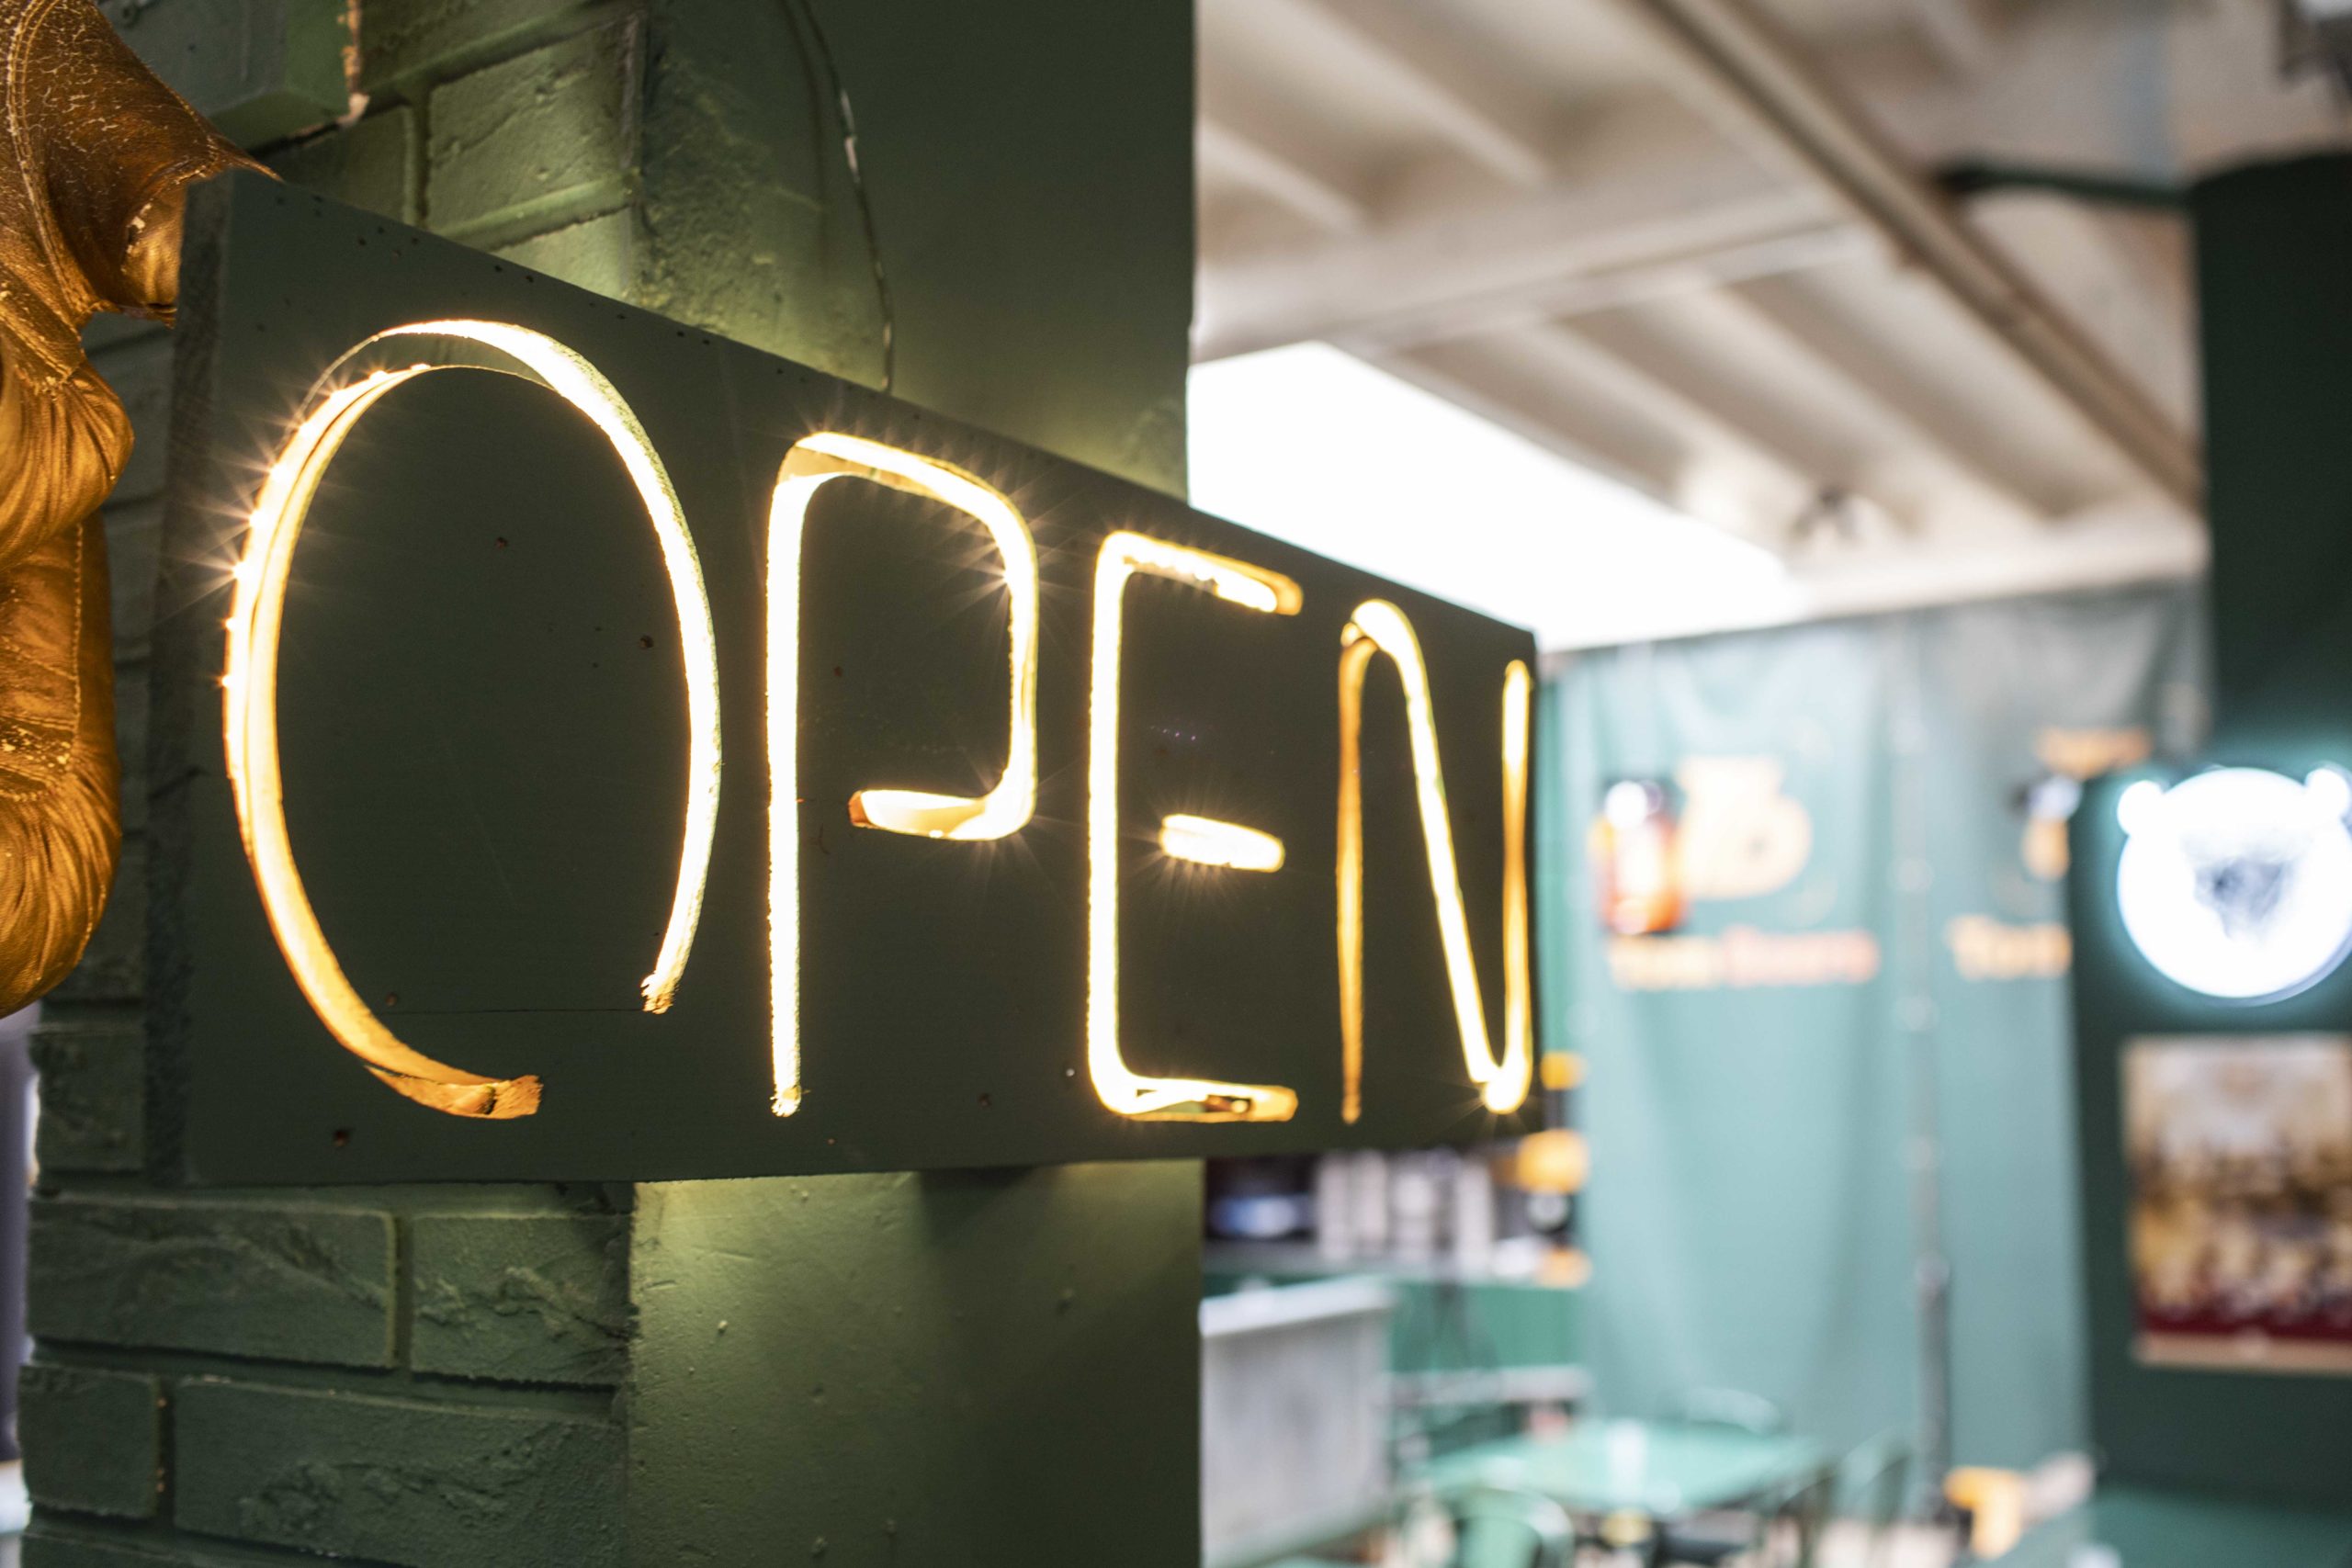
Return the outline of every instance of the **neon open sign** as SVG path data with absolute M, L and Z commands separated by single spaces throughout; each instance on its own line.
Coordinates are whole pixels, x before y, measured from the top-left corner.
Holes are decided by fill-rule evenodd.
M 1532 649 L 1524 634 L 1239 530 L 1128 484 L 258 180 L 209 192 L 192 214 L 153 759 L 159 1046 L 191 1090 L 184 1166 L 197 1180 L 714 1176 L 1193 1155 L 1486 1137 L 1523 1125 L 1534 1061 L 1527 826 Z M 612 953 L 637 942 L 623 998 Z

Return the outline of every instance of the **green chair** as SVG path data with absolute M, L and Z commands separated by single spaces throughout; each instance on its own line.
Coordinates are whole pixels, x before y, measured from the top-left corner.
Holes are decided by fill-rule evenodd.
M 1795 1568 L 1812 1568 L 1831 1511 L 1833 1486 L 1830 1477 L 1819 1477 L 1760 1498 L 1750 1507 L 1713 1511 L 1677 1520 L 1661 1531 L 1651 1561 L 1679 1568 L 1713 1568 L 1725 1563 L 1784 1563 Z
M 1888 1432 L 1860 1444 L 1840 1462 L 1837 1481 L 1837 1506 L 1841 1515 L 1863 1521 L 1870 1532 L 1862 1568 L 1883 1568 L 1894 1545 L 1894 1529 L 1905 1505 L 1912 1452 L 1908 1443 L 1900 1433 Z
M 1677 1520 L 1661 1530 L 1655 1556 L 1656 1562 L 1702 1568 L 1759 1554 L 1770 1543 L 1774 1519 L 1788 1499 L 1769 1499 L 1756 1506 L 1714 1510 Z M 1688 1390 L 1670 1402 L 1666 1414 L 1670 1420 L 1691 1425 L 1717 1427 L 1760 1436 L 1784 1434 L 1789 1425 L 1785 1413 L 1769 1398 L 1737 1389 L 1703 1387 Z
M 1767 1528 L 1768 1538 L 1775 1546 L 1787 1548 L 1775 1559 L 1796 1568 L 1815 1568 L 1819 1548 L 1838 1499 L 1835 1477 L 1824 1477 L 1790 1490 L 1770 1511 Z
M 1478 1488 L 1447 1499 L 1456 1541 L 1448 1568 L 1571 1568 L 1577 1538 L 1572 1518 L 1559 1504 L 1543 1495 L 1498 1488 Z
M 1735 1560 L 1759 1556 L 1770 1542 L 1774 1510 L 1768 1506 L 1754 1512 L 1742 1509 L 1713 1510 L 1679 1519 L 1660 1529 L 1650 1560 L 1679 1568 L 1713 1568 Z

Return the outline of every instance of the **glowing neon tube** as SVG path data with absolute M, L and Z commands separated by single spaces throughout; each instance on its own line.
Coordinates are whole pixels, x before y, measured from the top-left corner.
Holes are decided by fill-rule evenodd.
M 1159 840 L 1163 852 L 1174 858 L 1213 867 L 1267 873 L 1280 870 L 1285 861 L 1285 849 L 1280 838 L 1245 826 L 1184 814 L 1175 814 L 1163 818 Z
M 1363 1048 L 1363 862 L 1360 728 L 1364 682 L 1374 654 L 1386 653 L 1396 669 L 1405 697 L 1418 803 L 1441 938 L 1466 1069 L 1488 1111 L 1506 1115 L 1524 1102 L 1532 1078 L 1532 990 L 1526 865 L 1528 741 L 1532 678 L 1526 664 L 1514 660 L 1504 674 L 1502 737 L 1504 863 L 1503 888 L 1504 1052 L 1496 1058 L 1487 1023 L 1460 886 L 1425 663 L 1409 621 L 1396 605 L 1377 599 L 1360 605 L 1345 630 L 1340 664 L 1340 756 L 1337 884 L 1340 983 L 1343 1058 L 1343 1119 L 1360 1119 Z
M 1127 582 L 1137 573 L 1158 576 L 1207 591 L 1223 601 L 1261 613 L 1295 615 L 1304 600 L 1297 584 L 1287 577 L 1248 563 L 1121 531 L 1106 537 L 1096 565 L 1088 776 L 1089 945 L 1087 1047 L 1091 1078 L 1103 1104 L 1122 1115 L 1147 1120 L 1272 1122 L 1289 1120 L 1297 1111 L 1296 1091 L 1282 1086 L 1144 1076 L 1128 1069 L 1122 1051 L 1118 986 L 1119 886 L 1118 736 L 1124 599 Z M 1200 827 L 1249 833 L 1280 850 L 1279 841 L 1252 830 L 1191 818 Z
M 365 341 L 333 366 L 264 479 L 236 568 L 223 683 L 226 760 L 242 837 L 269 923 L 300 988 L 335 1039 L 390 1088 L 423 1105 L 454 1115 L 500 1119 L 531 1115 L 540 1101 L 537 1077 L 492 1078 L 450 1066 L 414 1050 L 386 1027 L 351 986 L 316 918 L 295 862 L 285 816 L 277 715 L 277 660 L 290 565 L 307 515 L 328 465 L 366 412 L 393 389 L 435 370 L 475 369 L 512 375 L 548 389 L 586 417 L 615 449 L 645 508 L 661 548 L 679 621 L 688 711 L 687 792 L 676 890 L 655 964 L 640 984 L 646 1011 L 666 1010 L 685 968 L 703 900 L 719 790 L 720 756 L 716 642 L 699 563 L 671 480 L 640 425 L 613 386 L 587 361 L 552 338 L 509 323 L 452 319 L 396 327 Z M 404 364 L 382 363 L 412 351 L 435 357 Z
M 802 1096 L 799 1026 L 798 670 L 802 543 L 809 507 L 819 489 L 842 478 L 858 478 L 944 502 L 982 525 L 1001 558 L 1010 605 L 1009 711 L 1006 768 L 995 787 L 978 798 L 895 789 L 861 789 L 847 803 L 854 825 L 920 837 L 968 841 L 1000 840 L 1020 829 L 1034 813 L 1037 781 L 1036 700 L 1040 587 L 1035 543 L 1024 518 L 1002 493 L 944 464 L 859 437 L 822 432 L 803 439 L 786 455 L 771 503 L 767 567 L 766 713 L 770 793 L 770 922 L 774 1111 L 786 1116 L 797 1109 Z

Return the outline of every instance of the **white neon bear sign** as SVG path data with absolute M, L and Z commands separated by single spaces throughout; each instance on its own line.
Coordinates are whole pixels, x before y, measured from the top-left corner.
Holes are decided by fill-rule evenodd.
M 2145 958 L 2165 976 L 2208 997 L 2249 1003 L 2280 999 L 2307 988 L 2335 970 L 2352 948 L 2352 836 L 2346 820 L 2352 805 L 2352 781 L 2332 767 L 2316 770 L 2301 782 L 2258 768 L 2221 768 L 2193 775 L 2168 789 L 2147 779 L 2126 787 L 2116 805 L 2127 839 L 2118 861 L 2116 894 L 2126 931 Z

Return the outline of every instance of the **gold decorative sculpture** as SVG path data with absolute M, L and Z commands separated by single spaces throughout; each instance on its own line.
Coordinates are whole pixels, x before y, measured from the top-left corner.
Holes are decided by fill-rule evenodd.
M 101 310 L 168 320 L 175 298 L 186 187 L 248 160 L 142 65 L 89 0 L 0 0 L 0 117 L 5 117 L 6 166 L 0 170 L 0 1014 L 39 998 L 78 962 L 106 902 L 119 854 L 119 767 L 114 740 L 107 575 L 98 508 L 120 473 L 133 437 L 123 406 L 85 357 L 79 332 Z

